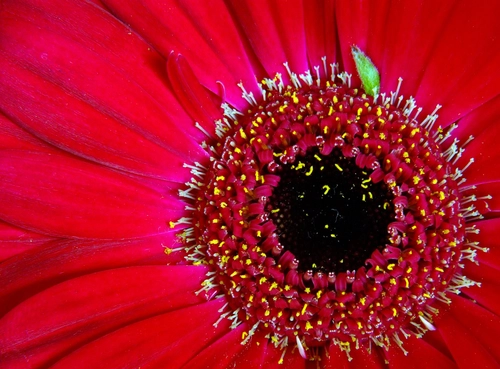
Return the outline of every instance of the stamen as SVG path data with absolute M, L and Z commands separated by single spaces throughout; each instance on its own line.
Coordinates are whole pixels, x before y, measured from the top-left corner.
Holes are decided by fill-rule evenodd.
M 304 347 L 301 341 L 297 335 L 296 337 L 296 341 L 297 347 L 299 351 L 299 353 L 302 358 L 307 360 L 307 355 L 305 351 Z

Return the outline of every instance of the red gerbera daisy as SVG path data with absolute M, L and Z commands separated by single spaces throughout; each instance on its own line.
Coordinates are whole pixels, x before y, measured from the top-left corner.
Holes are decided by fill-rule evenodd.
M 500 76 L 498 5 L 473 2 L 214 1 L 206 2 L 18 0 L 1 2 L 0 10 L 0 240 L 0 361 L 5 368 L 147 367 L 160 368 L 306 368 L 407 368 L 500 368 L 500 305 L 497 296 L 500 246 L 495 235 L 499 177 L 495 169 Z

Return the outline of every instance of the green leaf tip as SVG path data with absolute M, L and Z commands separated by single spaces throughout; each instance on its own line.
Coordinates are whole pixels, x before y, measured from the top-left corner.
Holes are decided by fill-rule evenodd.
M 371 60 L 364 52 L 354 45 L 350 48 L 355 62 L 357 71 L 362 83 L 362 87 L 368 95 L 374 96 L 378 94 L 380 90 L 380 75 L 377 69 L 374 64 Z

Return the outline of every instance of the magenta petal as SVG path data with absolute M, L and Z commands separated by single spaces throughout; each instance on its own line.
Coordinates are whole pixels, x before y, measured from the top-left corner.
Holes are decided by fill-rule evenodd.
M 216 328 L 212 325 L 220 316 L 219 309 L 224 305 L 224 300 L 219 299 L 144 320 L 134 324 L 126 326 L 90 343 L 78 350 L 71 353 L 53 366 L 53 369 L 80 368 L 136 368 L 140 367 L 176 369 L 180 367 L 204 348 L 228 330 L 228 320 L 223 320 Z
M 465 326 L 455 319 L 452 314 L 448 313 L 439 314 L 439 318 L 436 322 L 436 326 L 446 343 L 455 361 L 460 368 L 498 368 L 499 364 L 492 355 L 486 346 L 481 343 L 470 329 Z M 456 308 L 455 305 L 466 304 L 465 299 L 458 297 L 453 297 L 452 309 Z M 495 340 L 495 336 L 493 333 L 488 339 Z M 464 311 L 464 314 L 469 314 Z M 484 331 L 486 334 L 486 327 Z
M 199 289 L 207 268 L 190 266 L 144 266 L 116 269 L 93 274 L 70 280 L 46 290 L 20 304 L 0 320 L 0 346 L 3 353 L 3 366 L 10 368 L 18 368 L 27 362 L 34 366 L 43 366 L 55 361 L 76 348 L 107 333 L 151 316 L 202 302 L 203 298 L 195 295 L 193 291 Z
M 127 1 L 105 0 L 105 5 L 115 14 L 126 23 L 131 24 L 133 28 L 140 31 L 141 35 L 166 57 L 173 51 L 184 55 L 188 60 L 196 75 L 204 85 L 214 92 L 218 92 L 220 88 L 217 81 L 223 81 L 227 98 L 230 103 L 240 107 L 246 106 L 241 97 L 241 90 L 236 86 L 241 80 L 249 90 L 256 90 L 255 72 L 249 61 L 236 27 L 223 1 L 200 2 L 196 1 L 186 2 L 171 2 L 168 7 L 162 3 L 154 1 Z
M 124 238 L 159 233 L 167 229 L 167 222 L 181 215 L 183 206 L 177 198 L 172 199 L 148 189 L 118 174 L 96 165 L 66 156 L 50 155 L 34 152 L 29 153 L 12 150 L 3 150 L 0 154 L 0 181 L 2 188 L 0 195 L 0 217 L 9 223 L 34 231 L 51 235 L 97 238 Z
M 69 279 L 98 271 L 129 266 L 152 265 L 163 265 L 169 262 L 174 263 L 179 262 L 183 257 L 182 252 L 174 252 L 167 256 L 165 255 L 163 245 L 171 247 L 175 242 L 175 235 L 171 233 L 140 239 L 107 241 L 85 240 L 59 240 L 44 244 L 42 248 L 36 248 L 17 255 L 3 262 L 1 266 L 0 283 L 3 287 L 0 291 L 0 316 L 4 315 L 7 311 L 25 299 L 45 289 Z M 29 273 L 20 272 L 28 269 Z

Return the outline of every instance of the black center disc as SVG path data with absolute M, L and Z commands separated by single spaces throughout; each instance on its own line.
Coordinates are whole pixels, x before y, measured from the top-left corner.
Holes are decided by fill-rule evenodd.
M 310 152 L 305 156 L 297 159 L 294 164 L 282 166 L 280 183 L 275 189 L 270 201 L 272 218 L 277 226 L 280 240 L 284 247 L 292 252 L 299 261 L 299 271 L 313 270 L 330 271 L 338 272 L 357 269 L 362 266 L 376 248 L 383 249 L 388 240 L 387 227 L 393 220 L 392 196 L 383 182 L 375 184 L 369 180 L 369 172 L 358 167 L 353 160 L 343 156 L 340 150 L 335 150 L 328 156 L 320 156 L 318 152 Z

